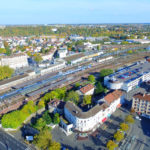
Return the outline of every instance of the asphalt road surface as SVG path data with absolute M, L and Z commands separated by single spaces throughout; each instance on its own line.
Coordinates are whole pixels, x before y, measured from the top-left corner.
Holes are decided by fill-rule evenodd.
M 31 149 L 27 147 L 29 146 L 27 146 L 23 143 L 22 143 L 14 138 L 14 137 L 1 130 L 0 131 L 0 150 L 31 150 Z

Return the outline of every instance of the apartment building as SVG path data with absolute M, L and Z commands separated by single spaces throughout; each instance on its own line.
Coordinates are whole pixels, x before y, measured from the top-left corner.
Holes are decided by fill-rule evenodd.
M 117 108 L 120 107 L 123 101 L 124 95 L 123 97 L 123 92 L 119 90 L 117 90 L 110 93 L 106 96 L 96 105 L 89 110 L 87 111 L 82 111 L 82 109 L 78 107 L 78 106 L 71 102 L 67 102 L 65 105 L 64 110 L 64 115 L 65 117 L 73 126 L 74 131 L 82 133 L 91 133 L 95 131 L 102 123 L 106 121 Z
M 67 56 L 68 51 L 67 48 L 60 48 L 57 53 L 59 58 L 63 58 Z
M 139 94 L 135 94 L 133 97 L 132 102 L 132 107 L 135 111 L 136 112 L 145 117 L 146 117 L 150 118 L 150 94 L 148 93 L 143 93 L 145 94 L 141 93 L 137 93 Z
M 15 54 L 11 56 L 3 56 L 0 60 L 0 65 L 3 66 L 9 66 L 11 68 L 15 69 L 23 67 L 27 67 L 28 65 L 28 59 L 27 61 L 28 57 L 27 55 L 23 53 L 18 53 L 20 54 Z
M 47 68 L 45 69 L 43 69 L 39 72 L 41 72 L 41 76 L 42 75 L 49 73 L 54 72 L 58 70 L 62 69 L 66 67 L 66 62 L 63 60 L 59 60 L 61 59 L 57 60 L 55 64 L 53 64 Z

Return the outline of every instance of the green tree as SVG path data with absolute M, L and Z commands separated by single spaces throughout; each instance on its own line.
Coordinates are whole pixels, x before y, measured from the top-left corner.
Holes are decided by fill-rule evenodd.
M 60 99 L 64 99 L 66 94 L 66 87 L 62 88 L 59 88 L 54 91 L 58 94 L 57 98 Z
M 84 95 L 83 99 L 83 103 L 84 105 L 88 105 L 91 104 L 92 100 L 92 96 L 90 95 Z
M 37 110 L 37 108 L 33 101 L 27 101 L 29 102 L 25 105 L 24 106 L 21 111 L 24 113 L 27 113 L 25 114 L 29 115 L 36 112 Z
M 120 142 L 123 138 L 124 140 L 124 136 L 123 132 L 118 131 L 114 134 L 114 138 L 115 138 L 117 142 Z
M 20 111 L 18 110 L 16 111 L 14 111 L 10 113 L 4 115 L 1 120 L 2 126 L 4 128 L 11 128 L 15 129 L 20 126 L 23 121 L 24 121 L 26 117 L 27 116 Z
M 134 120 L 132 116 L 130 115 L 128 115 L 127 117 L 126 115 L 125 122 L 133 124 L 131 123 L 134 123 Z
M 13 111 L 7 114 L 3 115 L 2 119 L 1 120 L 2 126 L 5 128 L 11 128 L 15 129 L 19 127 L 24 122 L 26 118 L 30 116 L 31 113 L 35 113 L 37 109 L 36 105 L 31 101 L 29 101 L 28 104 L 24 105 L 24 106 L 21 110 Z
M 52 118 L 50 116 L 48 111 L 44 112 L 44 113 L 42 117 L 44 121 L 45 121 L 47 125 L 51 123 L 52 122 Z
M 78 88 L 80 85 L 80 83 L 78 82 L 75 83 L 75 88 Z
M 97 50 L 100 50 L 101 48 L 99 44 L 97 47 Z
M 134 52 L 131 50 L 130 50 L 126 53 L 131 54 Z
M 27 54 L 30 58 L 32 55 L 30 51 L 28 51 Z
M 0 53 L 6 53 L 6 49 L 4 48 L 0 48 Z
M 55 124 L 59 124 L 60 122 L 60 118 L 58 113 L 55 113 L 53 119 L 53 123 Z
M 100 93 L 104 92 L 104 88 L 101 83 L 102 82 L 98 82 L 96 86 L 95 92 L 96 94 L 100 94 Z
M 38 107 L 39 109 L 45 107 L 45 103 L 44 99 L 41 99 L 38 103 Z
M 102 69 L 100 72 L 100 77 L 104 78 L 104 77 L 109 75 L 113 73 L 113 70 L 111 69 Z
M 67 94 L 66 101 L 71 101 L 77 104 L 79 101 L 79 94 L 78 93 L 74 91 L 71 91 Z
M 95 82 L 95 77 L 93 75 L 89 75 L 91 76 L 88 76 L 88 81 L 89 81 L 93 83 Z
M 9 56 L 12 54 L 12 50 L 11 52 L 10 48 L 6 48 L 6 55 Z
M 7 79 L 5 78 L 10 78 L 14 72 L 15 71 L 7 66 L 0 66 L 0 80 Z
M 59 97 L 58 93 L 55 91 L 51 91 L 49 96 L 51 97 L 49 97 L 50 99 L 51 100 Z
M 33 56 L 35 61 L 38 63 L 42 61 L 43 60 L 40 54 L 34 54 Z
M 122 41 L 121 44 L 124 45 L 129 44 L 129 42 L 127 41 Z
M 59 97 L 58 93 L 55 91 L 51 91 L 50 93 L 44 94 L 46 95 L 42 98 L 46 101 L 50 101 L 48 100 L 52 101 L 51 100 Z
M 47 150 L 50 146 L 50 145 L 52 142 L 52 136 L 48 129 L 44 129 L 40 131 L 40 133 L 34 136 L 34 143 L 39 149 L 43 150 Z
M 122 131 L 127 131 L 129 128 L 128 124 L 124 123 L 122 123 L 121 122 L 120 127 Z
M 61 144 L 55 141 L 52 141 L 48 149 L 49 150 L 61 150 Z
M 115 141 L 109 140 L 107 143 L 107 147 L 109 150 L 113 150 L 117 147 L 119 146 L 114 142 Z
M 42 130 L 46 125 L 46 121 L 42 118 L 38 118 L 40 119 L 37 119 L 35 125 L 34 123 L 33 127 L 39 130 Z

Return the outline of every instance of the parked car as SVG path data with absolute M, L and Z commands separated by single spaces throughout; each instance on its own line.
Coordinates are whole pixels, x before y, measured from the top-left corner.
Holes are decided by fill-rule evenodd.
M 141 118 L 138 116 L 137 116 L 134 118 L 141 121 Z

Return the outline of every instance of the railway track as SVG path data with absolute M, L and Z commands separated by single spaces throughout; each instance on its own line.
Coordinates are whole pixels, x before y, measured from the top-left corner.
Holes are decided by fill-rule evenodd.
M 146 56 L 150 56 L 149 52 L 147 55 L 147 53 L 145 54 L 138 56 L 140 55 L 133 55 L 131 59 L 131 57 L 122 59 L 122 58 L 117 59 L 119 60 L 115 60 L 112 62 L 110 62 L 106 64 L 99 64 L 101 63 L 92 66 L 92 68 L 89 68 L 83 71 L 80 71 L 74 74 L 67 75 L 66 78 L 72 77 L 72 80 L 68 81 L 67 82 L 62 84 L 63 85 L 58 85 L 57 87 L 53 88 L 53 89 L 66 86 L 70 85 L 76 82 L 81 80 L 82 77 L 86 77 L 91 73 L 95 72 L 99 72 L 100 70 L 106 68 L 104 69 L 108 68 L 113 69 L 113 70 L 128 64 L 131 63 L 138 61 L 145 58 Z M 37 94 L 39 96 L 35 97 L 38 99 L 39 98 L 41 94 Z M 85 64 L 86 66 L 86 63 Z

